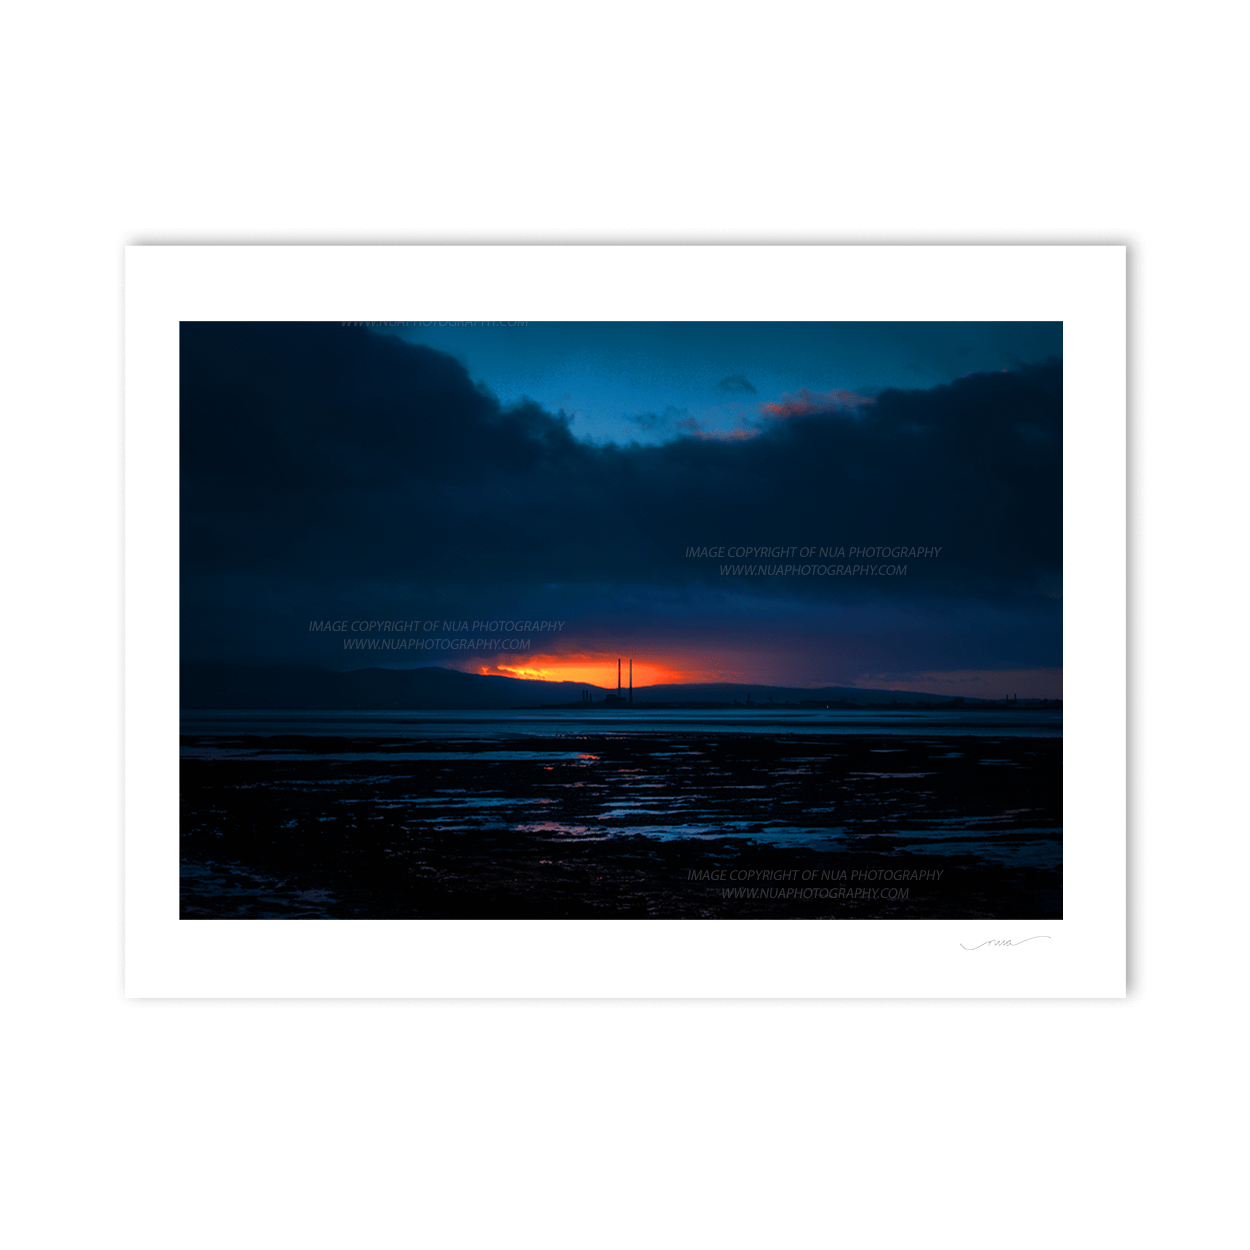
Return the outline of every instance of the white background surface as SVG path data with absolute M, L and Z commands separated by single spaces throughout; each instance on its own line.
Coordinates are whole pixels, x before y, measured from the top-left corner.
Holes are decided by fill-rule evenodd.
M 1122 996 L 1125 988 L 1124 723 L 1124 574 L 1104 554 L 1124 547 L 1125 248 L 1121 247 L 515 247 L 353 248 L 156 246 L 128 248 L 126 268 L 126 829 L 126 993 L 132 997 L 1095 997 Z M 649 922 L 332 921 L 187 923 L 178 920 L 178 327 L 181 320 L 491 320 L 648 319 L 1037 320 L 1064 323 L 1064 869 L 1062 921 Z
M 4 1197 L 0 1230 L 19 1247 L 824 1245 L 991 1247 L 1229 1245 L 1243 1236 L 1245 844 L 1243 696 L 1245 415 L 1244 18 L 1231 3 L 1169 8 L 1125 4 L 797 6 L 345 6 L 224 4 L 198 9 L 151 5 L 27 7 L 5 21 L 4 289 L 5 783 Z M 1130 245 L 1130 996 L 1123 1002 L 845 1002 L 794 1004 L 129 1003 L 121 995 L 119 611 L 122 245 L 158 241 L 549 241 L 1116 242 Z

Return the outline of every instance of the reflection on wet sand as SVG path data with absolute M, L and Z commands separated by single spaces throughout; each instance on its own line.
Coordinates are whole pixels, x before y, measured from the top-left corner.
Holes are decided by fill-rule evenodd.
M 187 918 L 435 918 L 604 917 L 1055 918 L 1061 914 L 1061 738 L 1051 737 L 814 735 L 642 732 L 463 738 L 230 733 L 214 728 L 184 737 L 182 914 Z

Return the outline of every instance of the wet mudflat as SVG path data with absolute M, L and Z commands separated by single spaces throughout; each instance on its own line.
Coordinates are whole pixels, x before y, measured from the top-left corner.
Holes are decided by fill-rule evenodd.
M 1062 917 L 1062 742 L 1060 738 L 919 736 L 646 733 L 637 732 L 494 738 L 189 735 L 182 742 L 182 916 L 194 918 L 692 918 L 1050 919 Z

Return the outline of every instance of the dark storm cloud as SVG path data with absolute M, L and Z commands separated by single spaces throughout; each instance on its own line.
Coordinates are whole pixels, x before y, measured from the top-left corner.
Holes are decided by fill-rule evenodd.
M 184 324 L 182 334 L 183 573 L 188 604 L 220 585 L 292 583 L 403 589 L 406 596 L 559 586 L 728 587 L 716 561 L 686 559 L 686 547 L 779 544 L 941 546 L 938 561 L 911 561 L 908 577 L 888 588 L 899 599 L 938 593 L 987 599 L 1037 596 L 1058 583 L 1061 566 L 1061 368 L 1058 362 L 1006 372 L 977 374 L 925 391 L 886 390 L 853 410 L 812 395 L 735 441 L 684 436 L 656 446 L 594 446 L 574 439 L 566 419 L 529 403 L 505 409 L 446 354 L 356 328 L 317 324 Z M 783 593 L 828 601 L 881 591 L 860 581 L 788 578 Z M 734 589 L 769 595 L 771 585 L 747 581 Z
M 716 384 L 716 389 L 722 393 L 731 394 L 744 394 L 755 395 L 757 392 L 756 387 L 744 376 L 739 374 L 729 376 L 722 379 Z

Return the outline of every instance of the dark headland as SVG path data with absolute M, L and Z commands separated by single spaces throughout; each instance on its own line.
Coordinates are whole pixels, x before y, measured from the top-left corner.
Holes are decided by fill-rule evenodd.
M 1061 707 L 1060 700 L 952 698 L 948 695 L 830 686 L 814 688 L 717 683 L 635 687 L 631 703 L 614 689 L 573 682 L 550 682 L 473 674 L 434 667 L 410 669 L 370 668 L 346 671 L 300 666 L 261 666 L 186 664 L 181 666 L 181 706 L 185 709 L 457 710 L 649 708 L 653 710 L 682 709 L 803 707 L 807 708 L 906 707 L 965 705 L 989 708 Z

